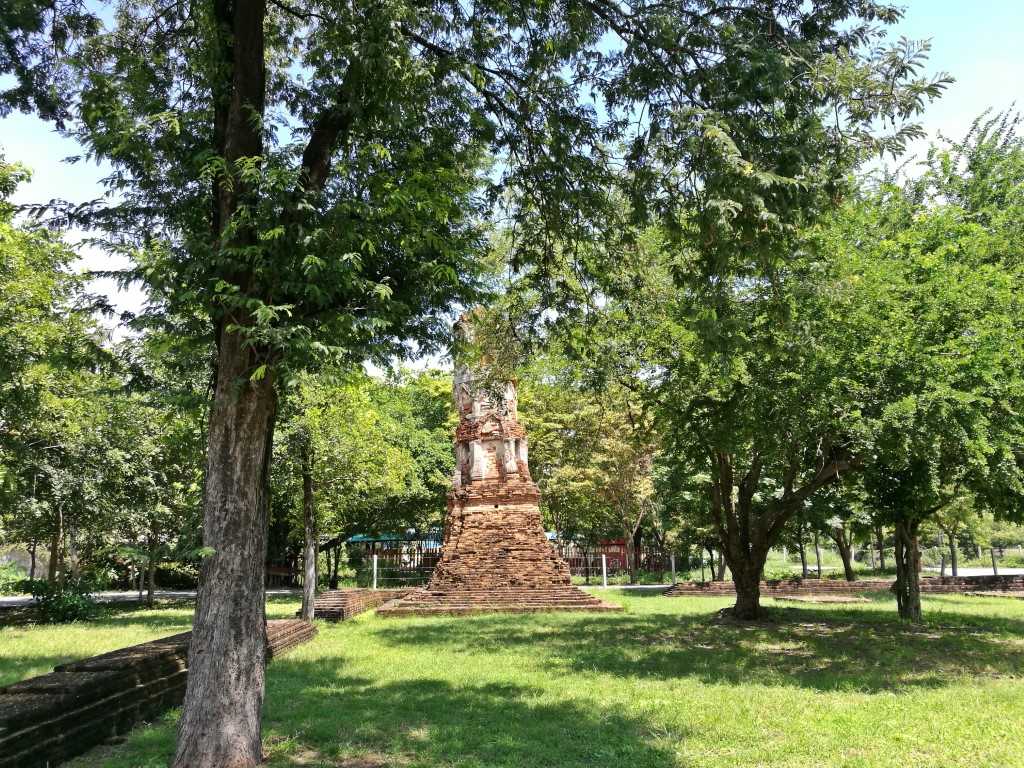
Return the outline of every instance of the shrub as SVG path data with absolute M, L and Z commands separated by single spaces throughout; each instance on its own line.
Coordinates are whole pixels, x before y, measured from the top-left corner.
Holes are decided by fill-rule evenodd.
M 49 585 L 44 582 L 37 582 L 33 590 L 33 595 L 36 600 L 36 610 L 38 618 L 45 623 L 65 623 L 93 618 L 97 613 L 99 608 L 84 585 L 65 584 Z
M 9 595 L 16 594 L 20 591 L 25 580 L 19 567 L 15 562 L 0 562 L 0 595 Z

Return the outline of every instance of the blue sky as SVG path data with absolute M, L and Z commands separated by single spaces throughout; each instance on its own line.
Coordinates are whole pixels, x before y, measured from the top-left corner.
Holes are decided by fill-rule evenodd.
M 955 139 L 963 137 L 973 120 L 986 109 L 1007 110 L 1016 102 L 1024 110 L 1024 0 L 912 0 L 906 3 L 905 19 L 889 33 L 893 38 L 902 35 L 912 39 L 932 39 L 929 70 L 948 72 L 957 79 L 943 98 L 931 106 L 921 119 L 930 136 L 940 132 Z M 104 171 L 92 163 L 62 164 L 61 159 L 79 152 L 75 144 L 59 137 L 45 124 L 34 118 L 17 114 L 0 121 L 0 147 L 7 159 L 20 161 L 34 169 L 33 182 L 19 189 L 14 201 L 18 203 L 44 202 L 57 197 L 79 202 L 102 195 L 99 183 Z M 115 266 L 99 254 L 88 254 L 82 263 L 90 268 L 107 269 Z M 116 304 L 126 309 L 136 309 L 140 297 L 135 292 L 115 297 Z M 919 142 L 911 151 L 921 153 L 927 148 L 927 142 Z M 112 294 L 114 290 L 111 284 L 99 284 L 96 288 Z

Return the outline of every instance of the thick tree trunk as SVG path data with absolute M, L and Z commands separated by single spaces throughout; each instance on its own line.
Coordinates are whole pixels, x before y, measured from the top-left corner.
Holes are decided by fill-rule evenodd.
M 884 572 L 886 567 L 885 563 L 884 532 L 882 526 L 876 526 L 876 535 L 879 557 L 879 569 Z
M 852 564 L 852 543 L 846 536 L 846 531 L 842 528 L 836 528 L 834 531 L 833 539 L 837 546 L 843 565 L 845 578 L 849 581 L 854 581 L 856 577 Z
M 47 577 L 48 585 L 52 587 L 56 585 L 59 566 L 61 559 L 61 548 L 64 534 L 63 527 L 63 515 L 61 507 L 58 505 L 55 512 L 54 527 L 51 539 Z
M 894 588 L 897 601 L 898 613 L 901 618 L 916 622 L 921 621 L 921 610 L 919 572 L 920 556 L 916 542 L 918 523 L 899 519 L 896 523 L 895 531 L 896 565 L 897 574 Z
M 752 564 L 739 565 L 735 562 L 730 565 L 737 595 L 734 611 L 735 618 L 746 620 L 752 620 L 760 618 L 762 614 L 760 603 L 760 583 L 763 570 L 763 560 L 760 569 Z
M 717 553 L 717 574 L 715 578 L 716 581 L 725 581 L 726 575 L 726 567 L 727 565 L 724 550 L 719 550 Z
M 312 456 L 308 444 L 304 441 L 300 455 L 303 489 L 303 521 L 304 539 L 303 562 L 303 592 L 301 618 L 306 621 L 312 621 L 314 617 L 314 604 L 316 596 L 317 578 L 317 537 L 312 474 Z
M 261 762 L 260 726 L 264 693 L 264 670 L 266 662 L 266 633 L 264 571 L 267 546 L 267 516 L 269 492 L 269 469 L 275 411 L 273 373 L 250 380 L 259 363 L 254 351 L 240 334 L 225 331 L 221 333 L 215 401 L 211 409 L 203 511 L 203 541 L 213 552 L 202 561 L 190 650 L 188 683 L 181 716 L 174 768 L 251 768 Z

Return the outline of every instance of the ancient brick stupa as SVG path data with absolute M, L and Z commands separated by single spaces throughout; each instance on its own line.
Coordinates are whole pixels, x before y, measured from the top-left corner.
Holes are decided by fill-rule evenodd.
M 384 615 L 449 613 L 456 614 L 490 611 L 524 612 L 562 610 L 609 611 L 621 607 L 601 600 L 571 585 L 569 568 L 545 536 L 539 507 L 540 489 L 530 476 L 525 428 L 518 418 L 515 383 L 507 381 L 498 393 L 474 387 L 473 371 L 464 366 L 455 373 L 454 393 L 460 419 L 456 434 L 456 468 L 447 502 L 447 516 L 441 557 L 426 589 L 413 593 L 380 609 Z M 460 322 L 464 334 L 469 331 L 464 317 Z

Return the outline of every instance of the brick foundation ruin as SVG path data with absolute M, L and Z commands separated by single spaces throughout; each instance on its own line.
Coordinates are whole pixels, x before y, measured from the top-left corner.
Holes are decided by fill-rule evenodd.
M 140 722 L 150 721 L 181 704 L 185 692 L 190 631 L 54 667 L 54 672 L 8 685 L 0 689 L 0 768 L 45 768 L 56 765 L 130 730 Z M 268 621 L 266 635 L 269 660 L 300 644 L 311 640 L 316 633 L 316 628 L 304 621 Z
M 761 581 L 761 597 L 771 597 L 781 595 L 793 596 L 806 594 L 825 595 L 843 595 L 874 591 L 888 591 L 894 580 L 868 579 L 853 581 L 825 579 L 806 579 L 794 578 L 775 581 Z M 946 577 L 929 577 L 920 579 L 920 589 L 921 593 L 996 593 L 1014 595 L 1024 592 L 1024 576 L 1000 576 Z M 736 595 L 733 581 L 717 582 L 680 582 L 663 593 L 668 597 L 693 596 L 715 596 L 724 597 Z
M 518 418 L 515 382 L 506 382 L 498 393 L 473 386 L 473 374 L 464 366 L 455 374 L 454 393 L 460 419 L 456 434 L 456 468 L 447 502 L 447 514 L 441 558 L 426 588 L 379 608 L 380 615 L 435 614 L 462 614 L 486 611 L 522 612 L 564 610 L 605 611 L 620 610 L 620 606 L 602 601 L 572 585 L 568 567 L 545 536 L 539 507 L 540 489 L 530 476 L 525 426 Z M 469 333 L 464 317 L 461 331 Z

